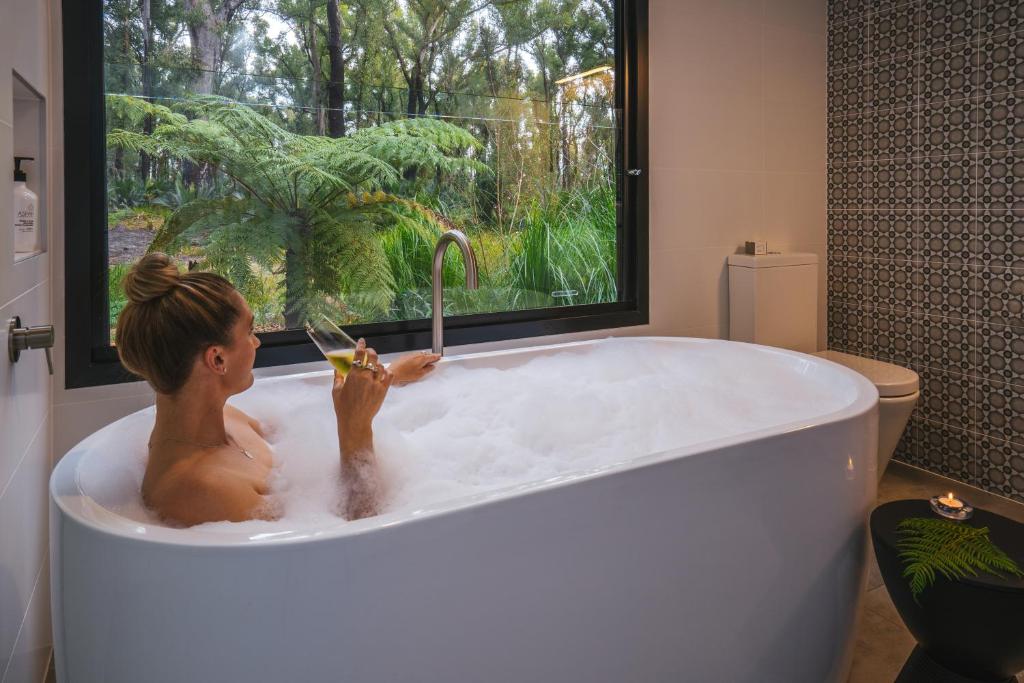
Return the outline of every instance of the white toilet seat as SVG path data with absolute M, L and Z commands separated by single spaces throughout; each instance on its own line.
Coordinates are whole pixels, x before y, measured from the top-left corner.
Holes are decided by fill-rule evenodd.
M 913 370 L 882 361 L 831 350 L 816 352 L 814 355 L 845 366 L 866 377 L 875 384 L 881 398 L 890 398 L 908 396 L 917 392 L 919 388 L 919 376 Z

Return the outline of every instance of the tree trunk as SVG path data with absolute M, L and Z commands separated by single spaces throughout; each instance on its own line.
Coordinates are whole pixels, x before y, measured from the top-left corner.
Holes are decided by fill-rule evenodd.
M 220 31 L 223 27 L 210 4 L 210 0 L 185 0 L 187 23 L 191 46 L 192 67 L 196 70 L 190 87 L 194 94 L 212 94 L 214 87 L 214 76 L 221 59 L 221 42 Z M 201 179 L 202 171 L 201 165 L 183 159 L 182 166 L 183 183 L 187 186 L 198 187 Z
M 305 251 L 308 247 L 310 236 L 310 227 L 301 218 L 299 224 L 294 228 L 296 232 L 292 240 L 289 240 L 285 254 L 284 292 L 284 320 L 286 329 L 301 329 L 305 322 L 307 306 L 308 276 L 305 270 Z
M 301 293 L 305 290 L 303 269 L 301 256 L 294 248 L 290 247 L 285 252 L 285 289 L 284 322 L 286 329 L 300 329 L 304 321 L 302 320 L 304 307 Z
M 418 60 L 412 72 L 412 77 L 408 83 L 407 118 L 416 118 L 425 114 L 425 103 L 423 100 L 423 86 L 422 63 Z M 403 176 L 407 181 L 411 181 L 415 179 L 417 174 L 417 169 L 414 165 L 405 169 Z
M 185 4 L 188 28 L 190 38 L 193 67 L 197 70 L 192 83 L 192 91 L 197 94 L 212 94 L 213 90 L 215 73 L 220 64 L 222 56 L 222 44 L 221 33 L 225 26 L 223 7 L 219 11 L 215 11 L 208 0 L 185 0 Z
M 420 103 L 422 96 L 423 87 L 421 71 L 421 64 L 417 63 L 414 68 L 411 79 L 408 84 L 407 113 L 407 118 L 415 118 L 419 115 Z
M 151 0 L 140 0 L 143 31 L 142 81 L 143 98 L 149 103 L 153 98 L 153 76 L 151 64 L 152 53 L 153 33 L 151 11 Z M 149 179 L 151 168 L 151 158 L 144 150 L 140 154 L 139 167 L 139 175 L 143 182 Z M 152 134 L 154 129 L 154 123 L 152 115 L 147 115 L 143 122 L 143 131 L 147 136 Z
M 328 50 L 330 70 L 328 88 L 328 132 L 331 138 L 345 137 L 344 100 L 344 93 L 345 63 L 341 41 L 341 18 L 338 0 L 327 0 L 327 14 L 329 30 L 328 37 Z
M 317 38 L 317 28 L 315 17 L 315 10 L 318 4 L 317 0 L 310 0 L 309 15 L 308 20 L 309 42 L 307 46 L 313 81 L 312 86 L 312 97 L 315 110 L 315 123 L 316 135 L 325 135 L 326 128 L 321 93 L 321 87 L 322 75 L 319 50 Z
M 546 44 L 541 38 L 535 46 L 535 58 L 538 64 L 542 80 L 543 95 L 545 111 L 544 118 L 548 125 L 544 126 L 548 161 L 548 172 L 553 177 L 557 172 L 557 155 L 555 149 L 555 137 L 553 133 L 555 128 L 554 103 L 551 88 L 551 81 L 545 52 Z
M 354 100 L 354 109 L 353 128 L 357 130 L 362 122 L 364 115 L 363 111 L 364 107 L 363 102 L 364 94 L 364 87 L 361 79 L 358 83 L 357 90 Z

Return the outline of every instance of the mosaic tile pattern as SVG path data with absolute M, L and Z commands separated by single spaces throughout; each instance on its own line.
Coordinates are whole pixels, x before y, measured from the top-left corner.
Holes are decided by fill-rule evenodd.
M 896 454 L 897 459 L 1024 502 L 1024 2 L 1009 0 L 830 0 L 828 8 L 828 335 L 829 347 L 905 365 L 920 373 L 922 396 Z

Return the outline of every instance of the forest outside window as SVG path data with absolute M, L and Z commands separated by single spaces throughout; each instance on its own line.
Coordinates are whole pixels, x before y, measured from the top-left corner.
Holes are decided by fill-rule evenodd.
M 295 331 L 320 314 L 378 339 L 384 351 L 419 344 L 431 313 L 431 257 L 439 234 L 456 227 L 468 235 L 478 258 L 480 288 L 467 291 L 460 257 L 445 260 L 446 315 L 468 330 L 506 323 L 505 330 L 467 336 L 467 340 L 645 322 L 646 272 L 637 259 L 646 247 L 646 212 L 631 210 L 626 166 L 642 162 L 639 138 L 627 110 L 641 79 L 626 74 L 637 69 L 636 9 L 623 0 L 88 0 L 102 14 L 101 101 L 89 131 L 103 139 L 81 155 L 69 137 L 84 126 L 69 119 L 68 184 L 76 183 L 70 164 L 85 155 L 91 168 L 101 168 L 106 194 L 86 212 L 103 222 L 76 233 L 71 203 L 90 192 L 69 187 L 69 240 L 86 248 L 68 259 L 69 305 L 78 281 L 89 289 L 90 320 L 69 312 L 69 332 L 91 350 L 87 358 L 69 349 L 70 366 L 112 362 L 124 274 L 146 251 L 165 251 L 184 269 L 210 270 L 225 275 L 246 296 L 271 355 L 260 364 L 310 359 L 309 353 L 282 354 L 282 348 L 306 343 Z M 532 329 L 529 322 L 623 313 L 638 314 L 629 318 Z M 71 34 L 65 26 L 65 50 L 89 38 Z M 69 92 L 76 69 L 75 58 L 64 62 Z M 64 14 L 92 18 L 69 0 Z

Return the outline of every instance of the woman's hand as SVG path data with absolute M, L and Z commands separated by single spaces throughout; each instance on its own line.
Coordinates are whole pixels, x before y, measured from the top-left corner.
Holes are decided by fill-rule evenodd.
M 343 458 L 352 457 L 359 453 L 372 451 L 372 421 L 382 404 L 393 379 L 392 373 L 380 365 L 375 351 L 366 347 L 362 338 L 357 345 L 354 359 L 363 366 L 354 365 L 346 377 L 336 371 L 332 396 L 338 422 L 339 440 Z
M 388 369 L 393 374 L 395 383 L 400 385 L 418 381 L 435 369 L 437 361 L 441 358 L 440 354 L 424 352 L 405 355 L 391 363 Z

